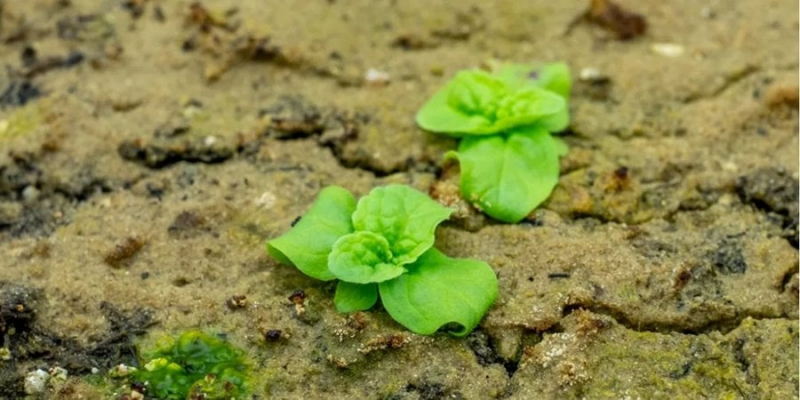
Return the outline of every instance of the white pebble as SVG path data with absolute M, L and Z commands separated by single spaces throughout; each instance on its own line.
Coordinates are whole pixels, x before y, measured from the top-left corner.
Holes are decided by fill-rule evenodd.
M 376 85 L 384 85 L 388 84 L 390 80 L 390 75 L 386 72 L 371 68 L 366 71 L 365 77 L 365 81 L 369 84 Z
M 24 381 L 24 389 L 27 394 L 32 395 L 42 393 L 45 391 L 47 383 L 50 377 L 50 376 L 46 370 L 38 369 L 27 374 Z
M 30 201 L 35 200 L 37 199 L 39 194 L 39 190 L 35 187 L 31 185 L 27 185 L 22 191 L 22 196 L 25 201 Z
M 685 50 L 683 46 L 678 44 L 672 43 L 655 43 L 651 45 L 651 50 L 655 53 L 667 57 L 677 57 L 683 54 Z
M 269 208 L 273 207 L 276 203 L 276 198 L 274 194 L 266 190 L 259 198 L 255 200 L 255 205 L 265 208 Z
M 603 81 L 609 78 L 598 69 L 592 67 L 582 68 L 579 74 L 579 79 L 583 81 L 594 82 Z

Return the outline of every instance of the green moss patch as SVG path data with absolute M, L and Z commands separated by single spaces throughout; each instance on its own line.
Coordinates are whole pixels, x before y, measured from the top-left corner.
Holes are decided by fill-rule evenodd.
M 193 398 L 220 399 L 241 398 L 248 392 L 247 381 L 249 366 L 243 352 L 222 339 L 197 331 L 189 331 L 179 336 L 176 340 L 166 343 L 144 357 L 141 368 L 134 373 L 134 379 L 144 384 L 148 395 L 157 398 L 167 400 Z

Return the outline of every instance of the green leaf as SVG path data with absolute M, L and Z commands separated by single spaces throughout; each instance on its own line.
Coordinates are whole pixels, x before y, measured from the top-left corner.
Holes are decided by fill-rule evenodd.
M 552 63 L 538 66 L 525 64 L 503 64 L 497 68 L 495 75 L 509 87 L 524 88 L 532 87 L 547 90 L 562 97 L 566 101 L 570 100 L 571 80 L 569 68 L 565 63 Z M 549 131 L 556 132 L 564 130 L 569 125 L 569 109 L 565 106 L 561 111 L 545 118 L 540 121 L 541 125 Z
M 523 85 L 513 86 L 508 84 L 502 79 L 480 70 L 461 71 L 428 101 L 421 108 L 416 117 L 418 125 L 424 129 L 457 137 L 463 137 L 493 134 L 517 127 L 557 118 L 561 124 L 559 115 L 565 113 L 566 101 L 561 96 L 533 85 Z
M 532 86 L 548 90 L 557 94 L 568 100 L 570 96 L 571 84 L 570 72 L 568 67 L 565 63 L 559 62 L 541 65 L 515 64 L 503 64 L 498 67 L 495 75 L 499 78 L 507 85 L 511 87 Z
M 504 135 L 485 137 L 463 138 L 456 155 L 461 165 L 460 187 L 464 198 L 476 204 L 487 214 L 501 221 L 508 222 L 518 222 L 526 216 L 549 196 L 558 181 L 559 175 L 559 162 L 558 157 L 563 148 L 543 127 L 528 127 L 515 130 Z
M 329 186 L 322 190 L 311 208 L 292 229 L 283 235 L 267 243 L 267 251 L 278 261 L 295 266 L 308 276 L 325 281 L 335 279 L 334 275 L 328 270 L 328 256 L 335 242 L 341 237 L 353 232 L 351 216 L 356 207 L 356 201 L 352 194 L 345 189 L 335 186 Z
M 456 336 L 465 336 L 475 328 L 485 313 L 497 298 L 498 290 L 497 279 L 493 270 L 484 262 L 475 260 L 449 258 L 434 248 L 432 248 L 407 268 L 409 272 L 395 279 L 379 283 L 379 290 L 383 305 L 394 319 L 415 333 L 428 335 L 432 334 L 441 328 L 455 325 L 459 328 L 450 332 Z
M 405 185 L 390 185 L 373 189 L 370 193 L 359 200 L 355 211 L 352 216 L 353 224 L 356 231 L 367 231 L 382 236 L 387 241 L 390 251 L 392 262 L 397 265 L 404 265 L 412 262 L 433 245 L 435 239 L 434 234 L 436 228 L 439 223 L 447 219 L 453 210 L 445 207 L 434 201 L 424 194 Z
M 366 310 L 374 306 L 377 301 L 378 295 L 378 289 L 377 284 L 356 284 L 342 281 L 338 281 L 334 299 L 334 303 L 338 312 L 343 313 L 348 313 L 358 311 Z
M 362 284 L 380 282 L 395 278 L 407 270 L 393 261 L 389 244 L 383 236 L 367 231 L 356 231 L 356 232 L 342 237 L 334 244 L 328 259 L 328 269 L 339 279 L 346 282 Z
M 534 79 L 537 85 L 542 88 L 556 93 L 568 100 L 570 96 L 571 86 L 571 80 L 569 67 L 564 63 L 556 63 L 546 64 L 538 69 L 538 80 Z

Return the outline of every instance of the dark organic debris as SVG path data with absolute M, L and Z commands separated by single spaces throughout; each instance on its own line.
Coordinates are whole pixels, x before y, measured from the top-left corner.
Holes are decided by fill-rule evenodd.
M 784 170 L 777 168 L 763 168 L 740 177 L 737 181 L 736 189 L 740 198 L 744 203 L 749 204 L 764 212 L 776 214 L 779 218 L 784 237 L 796 248 L 798 247 L 798 220 L 799 198 L 798 191 L 800 187 L 798 180 L 794 179 Z
M 0 281 L 0 342 L 6 348 L 10 350 L 13 356 L 17 357 L 17 348 L 24 343 L 33 327 L 33 323 L 41 297 L 41 291 L 29 288 L 9 282 Z M 0 398 L 24 398 L 23 380 L 12 362 L 0 362 Z
M 28 103 L 28 102 L 41 96 L 44 93 L 36 86 L 28 81 L 13 81 L 5 88 L 0 96 L 0 107 L 15 106 L 22 106 Z
M 13 332 L 15 334 L 30 331 L 32 323 L 35 317 L 41 295 L 41 291 L 12 283 L 10 282 L 0 281 L 0 343 L 13 342 L 15 339 L 11 337 Z
M 174 237 L 185 238 L 193 237 L 197 234 L 210 230 L 207 224 L 209 219 L 205 216 L 195 211 L 187 211 L 180 212 L 168 228 L 169 234 Z
M 420 35 L 414 31 L 409 33 L 404 33 L 397 36 L 390 44 L 391 46 L 405 50 L 416 50 L 429 49 L 437 47 L 439 44 L 437 40 Z
M 464 399 L 463 394 L 457 391 L 452 390 L 439 383 L 426 381 L 422 381 L 420 382 L 410 383 L 400 392 L 389 396 L 388 399 L 404 399 L 409 397 L 410 395 L 421 400 L 457 399 Z M 411 395 L 416 393 L 416 396 Z
M 617 40 L 629 40 L 642 35 L 647 31 L 647 22 L 644 16 L 626 10 L 614 3 L 608 0 L 590 0 L 590 6 L 588 10 L 576 17 L 567 29 L 567 34 L 571 33 L 572 28 L 582 21 L 587 22 L 602 28 L 614 35 Z
M 282 331 L 277 329 L 269 329 L 264 332 L 264 337 L 267 342 L 275 342 L 281 339 L 282 335 Z
M 318 134 L 324 131 L 327 116 L 323 117 L 322 111 L 317 106 L 301 97 L 295 96 L 286 96 L 280 98 L 276 103 L 259 111 L 259 118 L 270 118 L 270 124 L 267 129 L 268 134 L 279 139 L 289 139 L 306 137 L 314 134 Z
M 97 193 L 111 192 L 113 184 L 106 179 L 97 176 L 91 167 L 80 168 L 67 179 L 48 175 L 41 165 L 42 157 L 48 152 L 43 149 L 43 153 L 22 152 L 18 153 L 11 153 L 11 162 L 0 166 L 0 232 L 16 237 L 26 235 L 48 235 L 59 225 L 70 221 L 66 217 L 66 211 L 75 207 L 76 203 L 85 201 Z
M 785 106 L 796 110 L 800 104 L 800 93 L 798 85 L 784 84 L 775 84 L 769 88 L 765 95 L 764 100 L 765 104 L 769 107 L 774 108 L 782 106 Z
M 84 61 L 85 57 L 83 53 L 79 51 L 74 51 L 64 56 L 57 56 L 39 57 L 34 48 L 29 46 L 24 48 L 21 57 L 24 68 L 21 75 L 29 79 L 57 68 L 69 68 L 77 65 Z
M 146 0 L 125 0 L 122 4 L 123 8 L 124 8 L 130 12 L 133 18 L 139 18 L 144 13 Z
M 231 310 L 244 309 L 247 305 L 247 297 L 244 295 L 233 295 L 226 300 L 226 306 Z
M 213 27 L 217 27 L 229 30 L 233 30 L 235 27 L 229 25 L 227 19 L 209 11 L 201 2 L 197 1 L 190 4 L 188 13 L 186 19 L 186 24 L 197 25 L 204 31 L 208 31 Z
M 114 249 L 108 252 L 104 257 L 104 262 L 111 267 L 118 268 L 128 266 L 146 243 L 145 241 L 139 238 L 131 236 L 127 238 L 121 243 L 116 245 Z
M 506 359 L 500 356 L 492 339 L 487 333 L 479 329 L 472 332 L 467 338 L 467 344 L 474 354 L 479 364 L 483 366 L 487 366 L 493 364 L 498 364 L 504 367 L 509 377 L 513 376 L 519 366 L 519 358 L 511 360 Z
M 288 298 L 292 303 L 292 304 L 299 305 L 303 305 L 307 296 L 304 290 L 298 289 L 293 292 Z
M 719 271 L 724 274 L 742 274 L 746 272 L 747 264 L 742 251 L 739 241 L 723 240 L 711 255 L 713 266 Z
M 214 164 L 226 161 L 234 155 L 233 148 L 223 145 L 208 144 L 205 140 L 184 141 L 179 143 L 155 140 L 152 144 L 140 139 L 122 142 L 118 148 L 118 152 L 123 159 L 139 163 L 153 169 L 164 168 L 179 162 L 200 163 Z
M 109 324 L 109 329 L 89 346 L 83 346 L 75 339 L 58 336 L 43 329 L 36 322 L 36 316 L 41 313 L 41 307 L 47 303 L 43 301 L 43 293 L 39 290 L 8 282 L 0 281 L 0 340 L 13 356 L 11 361 L 0 362 L 0 398 L 25 398 L 22 374 L 33 368 L 38 368 L 42 365 L 57 365 L 67 369 L 71 375 L 89 374 L 94 369 L 107 370 L 121 363 L 136 365 L 135 350 L 132 336 L 140 334 L 154 324 L 151 312 L 140 309 L 123 312 L 111 304 L 104 302 L 99 305 Z

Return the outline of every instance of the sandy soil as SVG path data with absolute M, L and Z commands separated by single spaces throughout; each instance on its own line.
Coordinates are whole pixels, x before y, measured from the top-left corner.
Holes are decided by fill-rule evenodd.
M 619 2 L 647 18 L 648 33 L 627 42 L 579 17 L 589 5 L 582 2 L 502 1 L 248 1 L 66 0 L 0 1 L 0 58 L 6 70 L 0 77 L 0 333 L 5 356 L 0 357 L 0 399 L 24 396 L 23 377 L 37 368 L 64 367 L 71 378 L 42 392 L 42 398 L 117 398 L 131 389 L 106 375 L 118 363 L 135 364 L 133 352 L 191 327 L 224 335 L 253 361 L 253 389 L 258 398 L 478 399 L 489 398 L 798 398 L 798 4 L 791 1 Z M 331 284 L 318 282 L 272 260 L 263 250 L 264 241 L 285 232 L 325 185 L 341 185 L 360 195 L 385 183 L 407 183 L 460 210 L 437 234 L 437 247 L 450 255 L 485 259 L 500 276 L 500 297 L 478 329 L 466 339 L 415 336 L 392 321 L 381 308 L 348 316 L 334 312 Z M 457 197 L 457 168 L 441 165 L 441 156 L 456 142 L 420 131 L 412 121 L 417 108 L 457 70 L 481 66 L 491 59 L 519 62 L 566 61 L 573 69 L 572 124 L 563 136 L 571 151 L 563 160 L 561 182 L 547 203 L 519 225 L 503 225 L 485 218 Z M 307 293 L 302 313 L 287 298 L 298 289 Z M 265 340 L 267 330 L 281 330 L 279 341 Z M 247 296 L 244 306 L 230 305 L 232 296 Z M 582 80 L 587 68 L 600 73 Z

